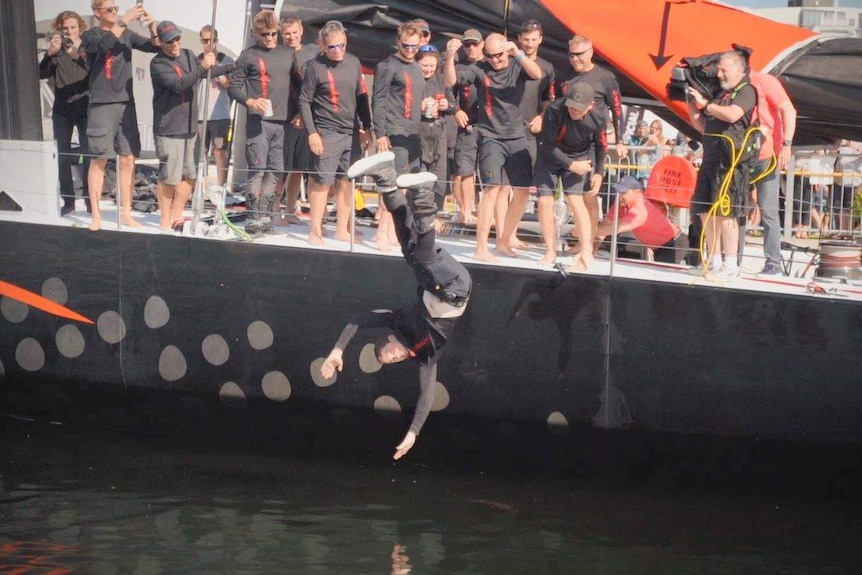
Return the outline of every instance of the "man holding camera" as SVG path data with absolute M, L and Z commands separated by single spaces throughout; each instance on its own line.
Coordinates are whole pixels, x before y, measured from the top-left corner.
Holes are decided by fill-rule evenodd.
M 52 111 L 53 133 L 57 141 L 60 190 L 64 204 L 60 215 L 67 215 L 75 210 L 75 191 L 73 186 L 71 168 L 72 163 L 71 144 L 73 129 L 77 128 L 79 141 L 84 160 L 83 167 L 83 193 L 90 211 L 86 175 L 89 165 L 86 142 L 87 126 L 87 110 L 89 101 L 88 70 L 86 55 L 81 48 L 81 34 L 86 27 L 85 23 L 78 13 L 71 11 L 63 11 L 52 22 L 48 48 L 39 66 L 40 79 L 51 79 L 55 97 Z
M 704 152 L 692 202 L 694 213 L 699 214 L 703 223 L 709 256 L 692 272 L 698 275 L 706 275 L 723 281 L 734 281 L 740 277 L 737 260 L 739 237 L 738 217 L 744 213 L 748 185 L 747 168 L 734 165 L 731 159 L 738 151 L 752 123 L 753 112 L 757 104 L 756 89 L 747 81 L 745 56 L 735 51 L 722 53 L 717 68 L 717 77 L 721 90 L 715 95 L 704 95 L 692 87 L 688 87 L 689 100 L 688 105 L 691 122 L 703 135 Z M 728 170 L 735 170 L 728 184 L 726 178 Z

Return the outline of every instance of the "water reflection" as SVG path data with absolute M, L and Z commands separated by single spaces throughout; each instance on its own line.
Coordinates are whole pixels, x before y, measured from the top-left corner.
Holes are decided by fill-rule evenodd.
M 601 487 L 573 478 L 465 473 L 402 464 L 368 465 L 354 461 L 295 460 L 282 453 L 254 453 L 208 447 L 190 447 L 88 437 L 38 439 L 3 436 L 0 458 L 0 573 L 34 574 L 291 573 L 594 573 L 619 574 L 686 573 L 844 573 L 859 533 L 859 516 L 842 503 L 809 502 L 759 494 L 738 495 L 731 486 L 725 491 L 646 489 L 631 486 Z

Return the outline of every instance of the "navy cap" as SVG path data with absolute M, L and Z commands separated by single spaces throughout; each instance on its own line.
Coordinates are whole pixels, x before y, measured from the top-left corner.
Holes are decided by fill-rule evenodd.
M 182 35 L 181 29 L 172 22 L 168 21 L 163 21 L 158 24 L 157 31 L 159 39 L 163 42 L 168 42 Z
M 583 111 L 587 110 L 594 100 L 594 88 L 585 82 L 575 82 L 570 84 L 569 89 L 568 96 L 565 102 L 566 106 L 579 111 Z
M 615 199 L 617 194 L 625 193 L 629 191 L 636 190 L 643 192 L 644 188 L 642 182 L 637 178 L 628 174 L 622 178 L 619 182 L 611 185 L 611 200 Z

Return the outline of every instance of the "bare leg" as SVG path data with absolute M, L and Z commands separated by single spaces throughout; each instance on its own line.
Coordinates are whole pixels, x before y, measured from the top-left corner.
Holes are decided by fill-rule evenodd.
M 392 215 L 386 207 L 380 196 L 381 201 L 377 204 L 379 205 L 378 212 L 379 214 L 378 227 L 376 235 L 376 242 L 379 250 L 389 252 L 393 244 L 397 243 L 397 237 L 393 240 L 395 233 L 395 229 Z M 393 193 L 403 193 L 401 192 L 390 192 Z
M 215 161 L 217 168 L 217 178 L 218 184 L 221 188 L 226 184 L 228 172 L 228 160 L 227 151 L 223 149 L 216 149 L 214 152 Z
M 173 226 L 176 222 L 184 220 L 182 213 L 192 193 L 195 184 L 195 180 L 183 180 L 174 188 L 174 192 L 170 210 L 171 225 Z
M 501 187 L 501 190 L 498 194 L 496 202 L 494 205 L 494 213 L 495 235 L 497 239 L 503 237 L 505 230 L 506 215 L 509 208 L 509 198 L 511 190 L 510 186 Z
M 580 248 L 579 253 L 571 269 L 573 271 L 583 271 L 587 270 L 594 260 L 593 255 L 593 233 L 590 221 L 590 214 L 588 209 L 585 195 L 575 194 L 568 194 L 567 198 L 570 208 L 574 216 L 578 232 L 578 237 Z
M 497 258 L 491 253 L 488 247 L 488 241 L 491 225 L 500 192 L 502 186 L 496 185 L 486 187 L 478 207 L 477 240 L 477 246 L 474 256 L 477 260 L 489 262 L 496 262 Z
M 597 194 L 593 196 L 583 196 L 584 202 L 589 214 L 590 229 L 592 237 L 595 237 L 598 224 L 599 212 L 599 198 Z
M 157 183 L 157 194 L 160 216 L 160 229 L 164 231 L 171 229 L 172 220 L 171 219 L 171 206 L 174 195 L 174 186 L 171 186 L 161 181 Z
M 739 229 L 737 217 L 720 217 L 717 224 L 720 234 L 720 242 L 724 257 L 725 265 L 732 267 L 737 261 L 739 238 Z
M 511 257 L 517 257 L 517 255 L 512 249 L 512 244 L 517 238 L 517 230 L 529 199 L 529 188 L 517 187 L 513 189 L 513 197 L 508 209 L 504 226 L 504 233 L 497 236 L 496 249 L 500 252 Z
M 707 246 L 707 250 L 705 260 L 705 266 L 708 270 L 713 255 L 721 253 L 720 247 L 717 243 L 719 236 L 717 228 L 717 217 L 715 216 L 707 219 L 707 214 L 701 214 L 703 224 L 705 240 Z
M 108 158 L 98 157 L 91 160 L 88 172 L 88 186 L 92 215 L 92 221 L 89 229 L 93 231 L 97 231 L 101 229 L 101 218 L 100 201 L 104 184 L 104 179 L 107 161 Z
M 132 217 L 131 200 L 135 174 L 135 157 L 130 155 L 128 156 L 120 156 L 119 176 L 120 180 L 120 189 L 121 199 L 120 203 L 121 217 L 121 224 L 131 227 L 139 227 L 142 225 Z
M 350 241 L 351 237 L 350 223 L 351 221 L 352 202 L 351 202 L 353 191 L 350 180 L 342 179 L 337 179 L 334 187 L 336 196 L 336 229 L 334 239 L 341 241 Z M 355 237 L 354 242 L 360 239 Z
M 323 220 L 326 209 L 329 185 L 320 183 L 312 178 L 309 181 L 308 193 L 310 204 L 310 232 L 307 241 L 313 245 L 323 245 Z
M 539 260 L 538 265 L 542 266 L 551 265 L 555 262 L 556 256 L 555 233 L 554 198 L 551 194 L 547 196 L 540 196 L 538 199 L 538 217 L 541 228 L 546 250 L 544 256 Z
M 286 200 L 287 208 L 286 212 L 288 221 L 291 221 L 292 217 L 295 215 L 298 202 L 303 174 L 300 172 L 291 172 L 288 176 L 286 187 Z

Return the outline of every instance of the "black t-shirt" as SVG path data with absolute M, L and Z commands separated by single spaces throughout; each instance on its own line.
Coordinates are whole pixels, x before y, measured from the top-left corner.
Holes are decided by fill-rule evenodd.
M 77 59 L 70 56 L 65 50 L 61 50 L 58 54 L 51 56 L 46 52 L 40 63 L 40 79 L 47 79 L 51 81 L 55 96 L 53 111 L 61 113 L 71 108 L 80 106 L 85 109 L 88 102 L 89 76 L 86 53 L 81 50 L 80 55 Z
M 372 104 L 375 132 L 378 137 L 399 135 L 404 136 L 415 136 L 419 134 L 421 118 L 421 102 L 425 82 L 419 65 L 415 62 L 405 62 L 393 54 L 381 61 L 375 69 Z
M 545 102 L 553 102 L 555 99 L 555 70 L 552 64 L 539 56 L 536 61 L 542 71 L 543 77 L 537 80 L 530 78 L 527 79 L 521 106 L 523 112 L 526 135 L 529 137 L 534 137 L 527 128 L 534 117 L 542 113 Z
M 705 116 L 705 126 L 703 138 L 703 163 L 718 161 L 725 146 L 723 138 L 717 134 L 732 136 L 738 144 L 741 141 L 744 133 L 751 123 L 752 112 L 757 104 L 757 96 L 755 88 L 750 84 L 746 78 L 733 90 L 723 92 L 711 102 L 722 106 L 733 104 L 743 108 L 743 116 L 736 122 L 732 124 L 715 118 L 707 114 Z
M 90 104 L 117 103 L 134 101 L 133 88 L 132 50 L 136 49 L 147 53 L 157 53 L 161 50 L 152 44 L 151 40 L 125 28 L 118 38 L 113 32 L 95 27 L 82 33 L 82 45 L 88 57 Z
M 583 73 L 577 73 L 570 67 L 558 76 L 557 88 L 557 96 L 561 98 L 568 95 L 570 84 L 576 81 L 588 83 L 594 89 L 594 107 L 592 111 L 607 123 L 608 111 L 610 110 L 614 132 L 617 142 L 623 142 L 621 93 L 618 82 L 613 73 L 596 65 L 590 71 Z
M 475 87 L 478 104 L 478 124 L 481 135 L 502 140 L 524 137 L 524 116 L 521 105 L 528 76 L 524 71 L 519 60 L 510 57 L 508 67 L 495 71 L 488 62 L 484 61 L 457 68 L 457 84 L 469 84 Z
M 365 129 L 371 128 L 371 116 L 367 88 L 358 58 L 351 54 L 346 54 L 342 61 L 336 62 L 321 54 L 306 64 L 304 68 L 304 77 L 299 97 L 299 105 L 305 127 L 309 134 L 322 131 L 348 134 L 352 134 L 356 126 L 357 113 Z
M 572 120 L 565 105 L 565 99 L 561 98 L 549 106 L 545 112 L 542 130 L 538 138 L 538 154 L 543 161 L 558 169 L 566 168 L 574 159 L 593 159 L 593 174 L 603 174 L 606 152 L 605 125 L 601 118 L 593 114 L 587 114 L 580 120 Z
M 273 116 L 265 119 L 271 121 L 284 121 L 292 118 L 296 111 L 295 100 L 291 100 L 291 82 L 299 82 L 298 73 L 295 66 L 295 51 L 279 44 L 271 50 L 258 45 L 245 49 L 236 60 L 236 69 L 230 76 L 231 85 L 228 91 L 230 97 L 244 106 L 247 99 L 267 98 L 272 102 Z M 249 109 L 248 114 L 263 117 L 257 112 Z

